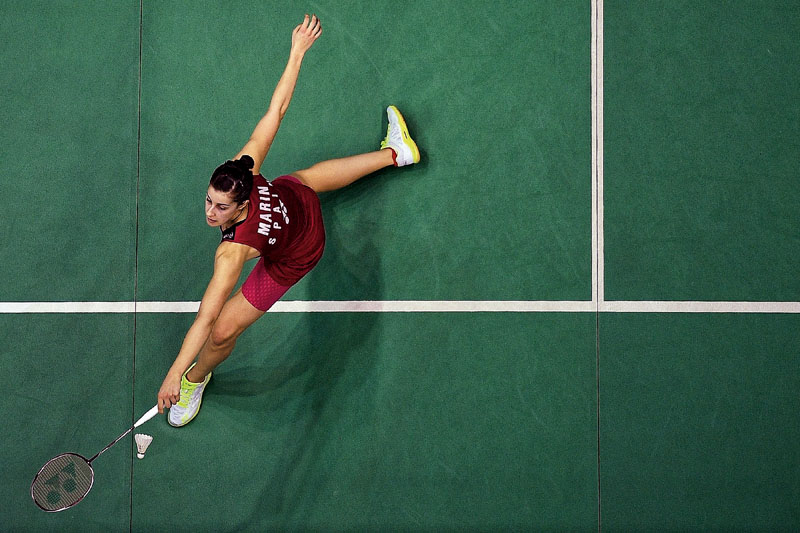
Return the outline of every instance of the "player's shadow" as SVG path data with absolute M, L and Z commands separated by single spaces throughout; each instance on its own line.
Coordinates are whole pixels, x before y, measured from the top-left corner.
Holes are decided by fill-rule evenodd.
M 292 418 L 280 428 L 282 449 L 276 450 L 277 460 L 274 471 L 262 473 L 269 482 L 260 487 L 262 492 L 249 524 L 262 523 L 268 516 L 271 527 L 287 526 L 304 505 L 317 500 L 320 473 L 326 471 L 322 455 L 332 436 L 353 418 L 351 397 L 355 393 L 371 396 L 370 383 L 379 352 L 379 313 L 326 313 L 312 312 L 296 317 L 285 316 L 273 322 L 293 322 L 292 332 L 283 331 L 263 340 L 266 354 L 249 358 L 250 364 L 219 373 L 218 378 L 209 390 L 226 409 L 251 410 L 247 420 L 269 421 L 270 417 Z M 371 209 L 361 209 L 362 204 L 379 195 L 380 173 L 340 191 L 322 196 L 326 230 L 326 248 L 321 264 L 303 280 L 305 294 L 287 294 L 288 300 L 302 297 L 307 300 L 382 300 L 382 276 L 377 245 L 371 238 L 370 226 L 382 223 L 378 200 L 371 202 Z M 285 340 L 284 345 L 274 345 L 277 339 Z M 271 320 L 269 314 L 260 320 Z

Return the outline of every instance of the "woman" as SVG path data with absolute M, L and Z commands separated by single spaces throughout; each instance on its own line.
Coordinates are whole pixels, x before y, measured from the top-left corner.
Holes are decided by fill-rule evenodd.
M 258 173 L 289 105 L 304 55 L 323 32 L 318 17 L 306 15 L 303 22 L 293 30 L 288 63 L 276 87 L 267 111 L 240 152 L 214 171 L 207 191 L 206 214 L 208 225 L 222 229 L 222 241 L 216 251 L 213 275 L 202 299 L 198 313 L 158 393 L 159 412 L 170 409 L 168 422 L 178 428 L 192 420 L 200 409 L 203 391 L 211 376 L 211 371 L 230 354 L 239 335 L 259 318 L 295 283 L 316 265 L 323 252 L 324 232 L 317 193 L 339 189 L 383 167 L 408 165 L 419 161 L 419 152 L 398 110 L 391 105 L 387 110 L 389 125 L 387 134 L 378 151 L 318 163 L 307 169 L 268 182 Z M 245 262 L 256 257 L 261 258 L 241 288 L 228 300 Z

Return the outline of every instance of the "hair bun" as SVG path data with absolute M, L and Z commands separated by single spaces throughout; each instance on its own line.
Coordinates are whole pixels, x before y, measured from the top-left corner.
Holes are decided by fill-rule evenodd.
M 242 155 L 239 159 L 235 161 L 238 166 L 244 170 L 252 170 L 254 166 L 254 161 L 252 157 L 248 155 Z

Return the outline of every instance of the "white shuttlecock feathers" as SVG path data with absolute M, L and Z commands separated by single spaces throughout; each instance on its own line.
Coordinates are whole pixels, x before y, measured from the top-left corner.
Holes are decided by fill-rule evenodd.
M 137 458 L 142 459 L 148 447 L 152 443 L 153 437 L 149 435 L 143 434 L 136 434 L 135 439 L 137 446 Z

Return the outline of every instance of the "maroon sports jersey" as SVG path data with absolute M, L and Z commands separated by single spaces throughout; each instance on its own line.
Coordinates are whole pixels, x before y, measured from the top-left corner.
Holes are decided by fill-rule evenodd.
M 267 271 L 276 282 L 286 286 L 294 284 L 319 261 L 324 245 L 324 232 L 318 198 L 313 190 L 295 181 L 290 177 L 280 177 L 270 182 L 259 174 L 254 176 L 247 217 L 242 221 L 222 232 L 222 241 L 230 241 L 247 245 L 259 251 Z

